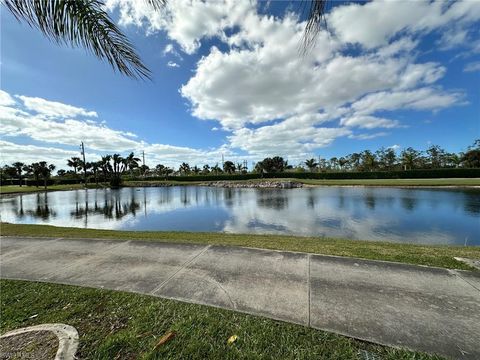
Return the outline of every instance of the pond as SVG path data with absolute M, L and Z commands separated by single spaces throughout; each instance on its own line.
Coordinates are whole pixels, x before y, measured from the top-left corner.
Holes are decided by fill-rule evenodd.
M 101 189 L 66 191 L 0 197 L 0 221 L 16 223 L 43 224 L 89 228 L 127 230 L 158 230 L 301 235 L 428 244 L 480 245 L 480 189 L 424 189 L 348 187 L 318 187 L 294 189 L 238 189 L 187 186 L 179 187 L 124 188 L 119 190 Z

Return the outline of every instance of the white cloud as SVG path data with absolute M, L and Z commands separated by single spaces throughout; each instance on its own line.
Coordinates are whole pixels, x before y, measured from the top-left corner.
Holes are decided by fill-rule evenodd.
M 473 72 L 480 71 L 480 61 L 476 61 L 478 62 L 471 62 L 467 64 L 466 65 L 463 70 L 465 72 Z
M 381 128 L 393 128 L 400 127 L 399 121 L 382 118 L 371 116 L 354 115 L 354 116 L 349 117 L 341 119 L 340 125 L 350 127 L 356 127 L 368 129 Z
M 0 90 L 0 106 L 8 106 L 13 105 L 15 104 L 15 100 L 6 92 L 2 90 Z
M 172 45 L 171 43 L 166 45 L 163 51 L 163 55 L 165 56 L 169 54 L 170 54 L 176 57 L 180 60 L 183 61 L 183 58 L 175 48 L 173 44 Z
M 10 107 L 0 107 L 0 119 L 2 126 L 0 129 L 0 134 L 7 136 L 27 136 L 34 140 L 65 145 L 78 146 L 82 140 L 90 149 L 109 151 L 124 151 L 137 148 L 142 144 L 131 138 L 128 133 L 111 129 L 103 125 L 80 120 L 70 119 L 69 118 L 53 120 L 47 116 L 45 117 Z
M 356 4 L 335 7 L 327 20 L 330 26 L 342 42 L 349 43 L 359 43 L 368 49 L 388 44 L 389 40 L 399 33 L 414 34 L 429 32 L 446 26 L 454 22 L 458 25 L 469 24 L 480 19 L 480 1 L 460 1 L 452 3 L 441 1 L 372 1 L 364 5 Z
M 225 29 L 234 26 L 245 18 L 246 13 L 255 9 L 255 3 L 248 1 L 227 0 L 223 1 L 190 1 L 186 0 L 168 1 L 166 6 L 160 11 L 153 12 L 146 1 L 142 2 L 134 0 L 106 0 L 106 7 L 111 11 L 118 7 L 120 11 L 120 25 L 127 25 L 146 26 L 147 34 L 162 30 L 166 31 L 169 38 L 175 40 L 187 54 L 193 54 L 200 46 L 200 40 L 205 37 L 223 36 Z
M 168 68 L 169 67 L 176 68 L 180 67 L 180 65 L 174 62 L 170 61 L 167 63 Z
M 0 164 L 7 164 L 19 161 L 27 164 L 29 163 L 41 161 L 46 161 L 51 164 L 54 164 L 58 169 L 62 168 L 66 168 L 66 160 L 73 156 L 79 156 L 79 151 L 66 150 L 54 147 L 47 147 L 31 145 L 19 144 L 8 141 L 0 140 Z M 90 157 L 94 155 L 86 154 Z
M 7 137 L 13 141 L 0 140 L 0 163 L 7 163 L 22 161 L 26 163 L 38 161 L 46 161 L 54 164 L 60 168 L 65 168 L 66 159 L 73 156 L 79 156 L 79 145 L 82 140 L 85 144 L 86 149 L 97 151 L 93 153 L 87 153 L 87 160 L 94 160 L 100 157 L 99 153 L 126 153 L 133 151 L 138 154 L 141 150 L 145 150 L 148 165 L 154 166 L 159 163 L 177 167 L 181 162 L 187 161 L 193 164 L 214 164 L 221 161 L 222 154 L 233 160 L 251 159 L 248 155 L 240 157 L 228 147 L 224 146 L 214 149 L 199 149 L 161 144 L 149 144 L 139 139 L 136 134 L 107 127 L 103 121 L 99 123 L 90 119 L 84 120 L 62 118 L 59 110 L 55 114 L 55 118 L 52 118 L 53 110 L 45 110 L 45 106 L 40 113 L 37 106 L 33 112 L 31 105 L 26 111 L 6 92 L 0 92 L 0 99 L 4 105 L 0 105 L 0 135 Z M 20 136 L 43 143 L 47 143 L 47 146 L 28 145 L 21 145 L 14 142 Z M 69 109 L 75 107 L 55 102 L 55 109 Z M 42 99 L 42 104 L 52 102 Z M 16 96 L 20 99 L 26 98 L 23 96 Z
M 14 96 L 22 101 L 26 109 L 36 112 L 36 113 L 50 117 L 73 117 L 77 116 L 94 117 L 98 116 L 96 112 L 92 111 L 88 111 L 82 108 L 64 104 L 59 102 L 51 101 L 46 100 L 38 97 L 31 97 L 19 95 Z
M 369 140 L 380 137 L 389 135 L 389 133 L 385 132 L 376 132 L 378 133 L 366 134 L 367 133 L 359 134 L 355 134 L 349 135 L 350 140 L 351 139 L 364 140 Z

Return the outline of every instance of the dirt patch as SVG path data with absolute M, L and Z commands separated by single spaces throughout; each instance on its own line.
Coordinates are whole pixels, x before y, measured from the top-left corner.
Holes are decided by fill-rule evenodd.
M 19 359 L 26 360 L 30 359 L 35 360 L 46 360 L 55 359 L 59 344 L 58 338 L 52 331 L 33 331 L 25 333 L 6 337 L 0 339 L 0 360 L 15 360 Z

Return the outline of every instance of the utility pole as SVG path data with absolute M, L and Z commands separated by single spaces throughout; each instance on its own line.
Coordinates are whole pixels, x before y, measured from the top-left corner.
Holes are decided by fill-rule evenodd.
M 86 169 L 86 162 L 85 155 L 84 144 L 82 140 L 80 147 L 81 147 L 81 151 L 83 159 L 83 163 L 84 177 L 84 184 L 86 188 L 87 186 Z

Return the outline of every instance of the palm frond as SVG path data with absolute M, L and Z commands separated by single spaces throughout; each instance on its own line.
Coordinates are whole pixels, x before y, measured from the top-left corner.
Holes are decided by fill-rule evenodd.
M 166 5 L 167 1 L 168 0 L 146 0 L 147 3 L 155 10 L 159 10 L 163 8 Z
M 58 43 L 64 43 L 76 47 L 83 47 L 101 59 L 106 61 L 116 70 L 123 74 L 133 78 L 150 78 L 150 71 L 142 62 L 132 45 L 127 38 L 117 27 L 109 17 L 103 8 L 103 3 L 97 0 L 3 0 L 6 6 L 19 21 L 24 20 L 31 26 L 39 29 L 49 38 Z M 160 7 L 166 0 L 147 0 L 153 6 Z
M 325 15 L 328 9 L 329 0 L 310 0 L 310 5 L 308 11 L 307 17 L 307 21 L 304 32 L 302 41 L 301 50 L 304 54 L 310 49 L 311 49 L 315 43 L 318 34 L 323 27 L 326 28 L 327 26 L 326 22 Z M 306 7 L 305 4 L 304 2 L 304 7 Z

